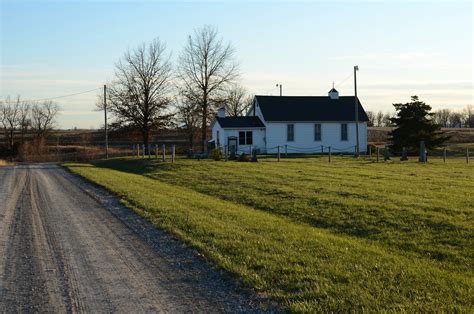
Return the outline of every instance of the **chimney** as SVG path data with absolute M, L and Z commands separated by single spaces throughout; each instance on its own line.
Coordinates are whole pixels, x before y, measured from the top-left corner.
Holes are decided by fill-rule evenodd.
M 217 111 L 217 116 L 220 118 L 225 118 L 226 114 L 225 116 L 225 109 L 224 107 L 220 107 Z

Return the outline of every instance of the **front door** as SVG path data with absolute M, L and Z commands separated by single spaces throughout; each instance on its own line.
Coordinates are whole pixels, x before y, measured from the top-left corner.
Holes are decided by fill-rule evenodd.
M 237 151 L 237 137 L 233 136 L 229 136 L 231 137 L 228 137 L 228 149 L 229 155 L 234 156 L 236 155 Z

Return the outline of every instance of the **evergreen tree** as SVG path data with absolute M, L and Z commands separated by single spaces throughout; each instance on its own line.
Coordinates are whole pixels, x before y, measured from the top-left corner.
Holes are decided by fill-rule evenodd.
M 411 96 L 411 102 L 403 104 L 393 104 L 396 110 L 396 116 L 390 119 L 391 122 L 396 128 L 389 133 L 390 137 L 389 139 L 392 143 L 391 148 L 396 151 L 401 151 L 404 146 L 408 152 L 418 153 L 419 149 L 420 141 L 424 141 L 427 149 L 432 149 L 441 146 L 449 137 L 444 135 L 441 130 L 441 126 L 435 123 L 432 118 L 431 107 L 424 102 L 420 101 L 417 96 Z

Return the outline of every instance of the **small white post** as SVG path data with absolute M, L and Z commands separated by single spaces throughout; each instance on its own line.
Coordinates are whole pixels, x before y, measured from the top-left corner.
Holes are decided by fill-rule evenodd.
M 287 144 L 285 144 L 285 157 L 287 157 L 288 149 L 287 148 Z
M 380 152 L 380 147 L 377 146 L 376 150 L 377 152 L 377 156 L 376 161 L 378 164 L 379 160 Z
M 165 157 L 166 153 L 165 154 L 166 147 L 164 143 L 162 146 L 162 159 L 163 163 L 165 161 Z

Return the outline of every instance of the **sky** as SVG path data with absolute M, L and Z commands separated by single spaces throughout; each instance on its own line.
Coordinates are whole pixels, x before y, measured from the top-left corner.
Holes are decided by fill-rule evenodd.
M 417 95 L 435 109 L 446 108 L 461 110 L 466 104 L 474 104 L 473 65 L 473 5 L 471 1 L 212 1 L 44 1 L 0 0 L 1 35 L 0 56 L 0 98 L 19 95 L 24 99 L 35 100 L 92 91 L 74 96 L 54 99 L 62 108 L 57 125 L 62 128 L 96 128 L 102 124 L 102 114 L 94 109 L 103 85 L 114 80 L 114 67 L 127 50 L 157 38 L 166 43 L 173 62 L 177 59 L 188 36 L 204 25 L 216 26 L 224 41 L 233 44 L 240 67 L 240 81 L 250 94 L 277 95 L 279 91 L 275 84 L 283 84 L 283 95 L 327 95 L 333 83 L 341 95 L 354 95 L 353 66 L 360 66 L 357 75 L 358 95 L 365 110 L 391 112 L 393 103 L 408 102 L 411 95 Z

